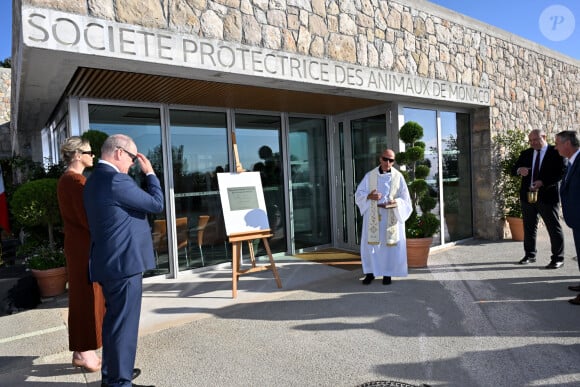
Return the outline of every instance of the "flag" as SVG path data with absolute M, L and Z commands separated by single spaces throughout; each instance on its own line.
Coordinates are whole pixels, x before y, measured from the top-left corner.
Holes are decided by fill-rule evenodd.
M 8 211 L 8 207 L 6 197 L 5 188 L 3 180 L 2 170 L 0 165 L 0 226 L 5 232 L 10 233 L 9 220 Z

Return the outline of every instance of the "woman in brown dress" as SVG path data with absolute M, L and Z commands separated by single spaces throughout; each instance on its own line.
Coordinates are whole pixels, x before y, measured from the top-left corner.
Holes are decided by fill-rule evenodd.
M 67 139 L 61 147 L 62 158 L 68 167 L 58 182 L 58 198 L 60 210 L 64 226 L 64 249 L 67 263 L 69 307 L 68 323 L 69 337 L 69 349 L 73 351 L 72 364 L 77 367 L 81 367 L 90 372 L 95 372 L 101 369 L 101 360 L 94 351 L 102 346 L 102 324 L 105 311 L 104 299 L 100 286 L 96 283 L 90 282 L 88 269 L 90 244 L 90 236 L 83 201 L 83 191 L 86 179 L 82 174 L 85 168 L 93 165 L 93 155 L 89 142 L 76 135 Z

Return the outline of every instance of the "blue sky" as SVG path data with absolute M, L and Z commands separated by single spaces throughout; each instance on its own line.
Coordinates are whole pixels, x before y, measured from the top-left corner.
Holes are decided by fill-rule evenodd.
M 500 28 L 580 60 L 580 0 L 440 0 L 432 0 L 432 2 Z M 0 0 L 0 61 L 11 56 L 11 12 L 12 0 Z
M 12 15 L 12 0 L 0 0 L 0 62 L 7 58 L 11 57 L 11 51 Z
M 431 2 L 453 10 L 520 36 L 579 60 L 580 60 L 580 0 L 446 0 L 430 0 Z

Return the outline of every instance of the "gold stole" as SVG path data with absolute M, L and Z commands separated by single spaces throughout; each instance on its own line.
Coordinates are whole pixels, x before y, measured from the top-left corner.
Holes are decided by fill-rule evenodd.
M 377 245 L 380 243 L 379 229 L 380 231 L 379 222 L 380 222 L 379 209 L 375 200 L 371 200 L 369 211 L 369 220 L 367 226 L 368 244 Z M 395 212 L 396 208 L 386 208 L 387 221 L 386 236 L 387 246 L 393 246 L 397 244 L 399 240 L 399 236 L 397 224 L 397 220 Z M 388 201 L 393 200 L 400 186 L 401 173 L 393 168 L 391 168 L 391 178 L 389 194 L 387 200 Z M 377 167 L 371 171 L 369 178 L 369 186 L 371 192 L 377 188 L 378 182 L 379 168 Z

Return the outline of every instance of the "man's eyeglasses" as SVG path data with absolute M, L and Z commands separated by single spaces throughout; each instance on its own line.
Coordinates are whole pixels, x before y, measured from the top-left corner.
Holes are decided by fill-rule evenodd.
M 92 151 L 82 151 L 79 153 L 89 155 L 92 157 L 96 156 L 95 155 Z
M 385 157 L 381 157 L 381 160 L 385 162 L 394 163 L 395 161 L 395 159 Z
M 137 155 L 134 154 L 128 151 L 122 147 L 118 147 L 116 148 L 120 149 L 129 155 L 133 163 L 135 163 L 136 162 L 138 158 Z

